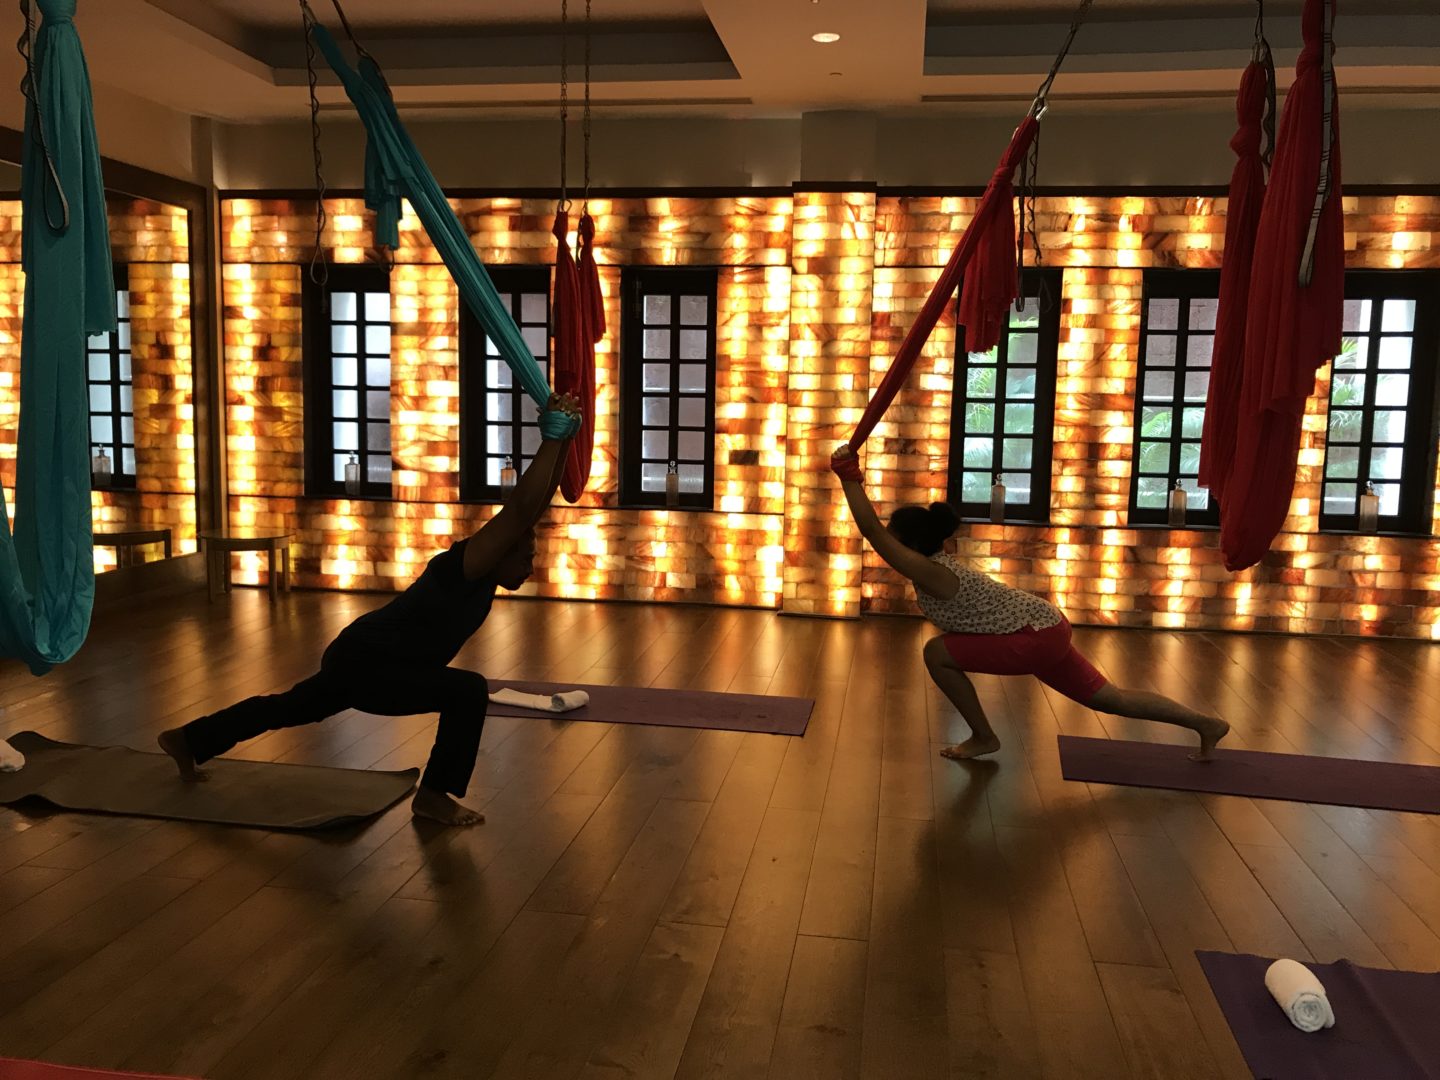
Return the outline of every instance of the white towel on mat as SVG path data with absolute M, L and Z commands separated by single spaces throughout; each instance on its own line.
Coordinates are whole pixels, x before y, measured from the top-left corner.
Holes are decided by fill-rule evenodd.
M 1310 1033 L 1333 1026 L 1335 1021 L 1333 1011 L 1323 986 L 1312 972 L 1302 964 L 1289 959 L 1279 959 L 1266 970 L 1264 985 L 1289 1018 L 1294 1026 L 1305 1032 Z
M 0 772 L 17 772 L 25 766 L 25 756 L 4 740 L 0 740 Z
M 555 713 L 572 711 L 588 704 L 589 696 L 586 691 L 567 691 L 548 695 L 528 694 L 510 688 L 506 688 L 489 695 L 490 700 L 495 703 Z

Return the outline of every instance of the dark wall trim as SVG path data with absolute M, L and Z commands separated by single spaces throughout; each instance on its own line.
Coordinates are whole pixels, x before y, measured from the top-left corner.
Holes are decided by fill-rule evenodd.
M 984 193 L 984 185 L 881 185 L 871 182 L 827 182 L 799 181 L 787 187 L 639 187 L 591 188 L 591 197 L 604 199 L 663 198 L 784 197 L 803 192 L 873 192 L 880 197 L 973 197 Z M 1229 191 L 1222 185 L 1165 186 L 1125 185 L 1104 186 L 1086 185 L 1037 187 L 1036 194 L 1041 197 L 1225 197 Z M 446 194 L 453 198 L 558 199 L 558 188 L 483 188 L 447 187 Z M 1440 184 L 1398 184 L 1390 185 L 1345 185 L 1342 194 L 1354 196 L 1440 196 Z M 276 188 L 272 189 L 219 189 L 217 199 L 275 199 L 314 200 L 314 188 Z M 362 198 L 364 190 L 353 188 L 327 188 L 328 198 Z
M 688 187 L 654 188 L 625 187 L 609 188 L 591 187 L 591 198 L 617 199 L 622 198 L 708 198 L 731 197 L 788 197 L 792 192 L 791 187 Z M 508 187 L 464 187 L 448 186 L 444 189 L 447 196 L 453 198 L 505 198 L 558 200 L 559 188 Z M 314 188 L 275 188 L 271 189 L 222 189 L 216 193 L 221 200 L 236 198 L 314 200 Z M 327 187 L 326 195 L 330 198 L 363 198 L 364 189 Z M 569 193 L 574 203 L 580 202 L 573 187 Z

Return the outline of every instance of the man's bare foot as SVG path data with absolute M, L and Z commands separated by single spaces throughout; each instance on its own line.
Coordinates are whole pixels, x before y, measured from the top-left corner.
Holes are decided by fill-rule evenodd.
M 1199 750 L 1190 755 L 1191 760 L 1199 762 L 1213 761 L 1213 752 L 1217 743 L 1230 732 L 1230 724 L 1219 717 L 1211 717 L 1202 725 L 1195 729 L 1200 738 L 1201 742 Z
M 411 805 L 414 816 L 436 821 L 446 825 L 463 826 L 482 824 L 485 820 L 482 814 L 458 802 L 446 793 L 427 788 L 422 785 L 418 788 Z
M 175 761 L 182 779 L 191 783 L 209 780 L 208 774 L 197 766 L 182 730 L 176 728 L 164 731 L 157 736 L 157 742 L 161 749 Z
M 987 739 L 983 739 L 977 736 L 971 738 L 960 744 L 944 748 L 940 752 L 942 756 L 952 760 L 968 760 L 991 754 L 999 750 L 1001 746 L 999 739 L 993 736 Z

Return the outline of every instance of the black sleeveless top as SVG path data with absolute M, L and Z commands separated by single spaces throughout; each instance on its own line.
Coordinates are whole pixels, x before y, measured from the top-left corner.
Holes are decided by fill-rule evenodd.
M 431 559 L 419 579 L 389 603 L 356 619 L 337 636 L 333 645 L 349 652 L 357 649 L 380 660 L 390 659 L 405 663 L 442 666 L 448 664 L 489 615 L 498 586 L 492 575 L 468 582 L 463 571 L 465 540 L 461 540 Z

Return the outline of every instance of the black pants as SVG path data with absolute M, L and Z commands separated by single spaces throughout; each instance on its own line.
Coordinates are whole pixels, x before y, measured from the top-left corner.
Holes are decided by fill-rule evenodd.
M 239 743 L 272 730 L 320 722 L 348 707 L 376 715 L 403 716 L 439 712 L 438 732 L 421 783 L 426 787 L 459 796 L 465 793 L 478 752 L 488 701 L 488 682 L 481 674 L 446 666 L 407 666 L 373 653 L 331 645 L 323 657 L 320 671 L 281 694 L 255 696 L 189 723 L 183 730 L 197 764 L 225 753 Z

